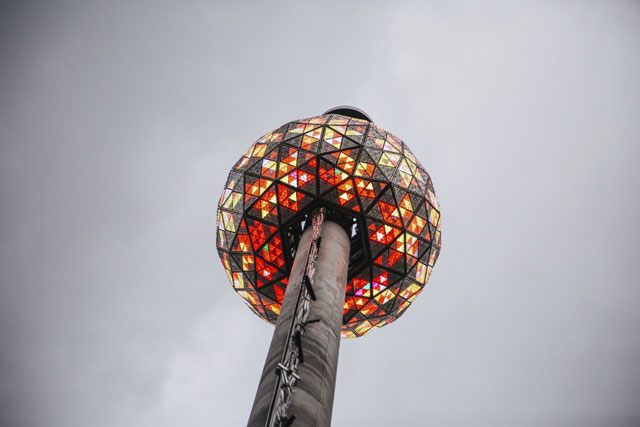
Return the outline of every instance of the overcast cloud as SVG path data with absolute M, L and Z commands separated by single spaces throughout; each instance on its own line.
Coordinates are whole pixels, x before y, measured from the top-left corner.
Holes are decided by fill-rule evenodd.
M 640 3 L 629 1 L 577 2 L 264 2 L 77 2 L 2 2 L 0 10 L 0 425 L 10 427 L 199 427 L 246 425 L 273 328 L 252 314 L 230 287 L 215 250 L 215 210 L 228 170 L 252 140 L 290 120 L 318 114 L 335 105 L 352 104 L 368 112 L 378 124 L 403 138 L 431 174 L 443 211 L 443 250 L 427 288 L 399 321 L 362 338 L 342 342 L 333 426 L 640 426 L 640 197 Z

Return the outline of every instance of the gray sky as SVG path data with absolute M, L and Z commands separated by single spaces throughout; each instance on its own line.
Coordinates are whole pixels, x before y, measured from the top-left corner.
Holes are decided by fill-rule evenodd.
M 0 412 L 2 426 L 23 427 L 191 427 L 245 425 L 273 329 L 250 312 L 229 285 L 215 250 L 215 209 L 228 170 L 254 139 L 292 119 L 318 114 L 335 105 L 352 104 L 368 112 L 378 124 L 403 138 L 431 174 L 443 211 L 443 250 L 427 288 L 399 321 L 362 338 L 342 342 L 333 426 L 640 426 L 640 226 L 640 131 L 640 2 L 558 2 L 352 2 L 223 4 L 232 2 L 95 2 L 68 2 L 3 2 L 0 6 Z

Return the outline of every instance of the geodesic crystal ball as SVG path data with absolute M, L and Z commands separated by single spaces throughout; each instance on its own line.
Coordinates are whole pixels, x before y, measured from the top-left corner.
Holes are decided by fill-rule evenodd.
M 297 242 L 291 236 L 292 230 L 297 230 L 313 208 L 323 206 L 353 219 L 352 250 L 345 296 L 342 334 L 346 338 L 362 336 L 374 327 L 381 327 L 399 318 L 425 286 L 440 251 L 440 210 L 429 175 L 402 140 L 369 121 L 335 114 L 327 114 L 288 123 L 256 140 L 230 171 L 219 205 L 217 221 L 217 248 L 226 272 L 234 289 L 258 316 L 274 324 L 280 311 Z

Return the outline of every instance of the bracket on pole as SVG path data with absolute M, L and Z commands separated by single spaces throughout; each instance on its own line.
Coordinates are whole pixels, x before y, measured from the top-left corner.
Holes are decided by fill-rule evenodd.
M 311 283 L 311 280 L 307 274 L 305 274 L 304 277 L 303 281 L 306 288 L 309 293 L 312 300 L 316 302 L 316 298 L 315 293 L 313 289 L 313 287 Z
M 299 328 L 295 333 L 294 337 L 298 348 L 298 356 L 300 363 L 304 363 L 304 356 L 303 356 L 301 331 Z

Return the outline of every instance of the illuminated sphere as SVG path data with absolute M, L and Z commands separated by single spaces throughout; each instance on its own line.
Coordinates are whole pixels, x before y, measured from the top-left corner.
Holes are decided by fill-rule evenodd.
M 219 203 L 217 222 L 217 245 L 219 254 L 232 286 L 258 316 L 273 324 L 278 317 L 298 241 L 305 219 L 315 207 L 323 207 L 350 222 L 351 250 L 344 306 L 342 336 L 346 338 L 362 336 L 374 327 L 381 327 L 395 320 L 404 312 L 425 286 L 440 251 L 440 210 L 429 175 L 402 140 L 367 120 L 335 114 L 327 114 L 288 123 L 258 139 L 235 164 L 229 175 Z

